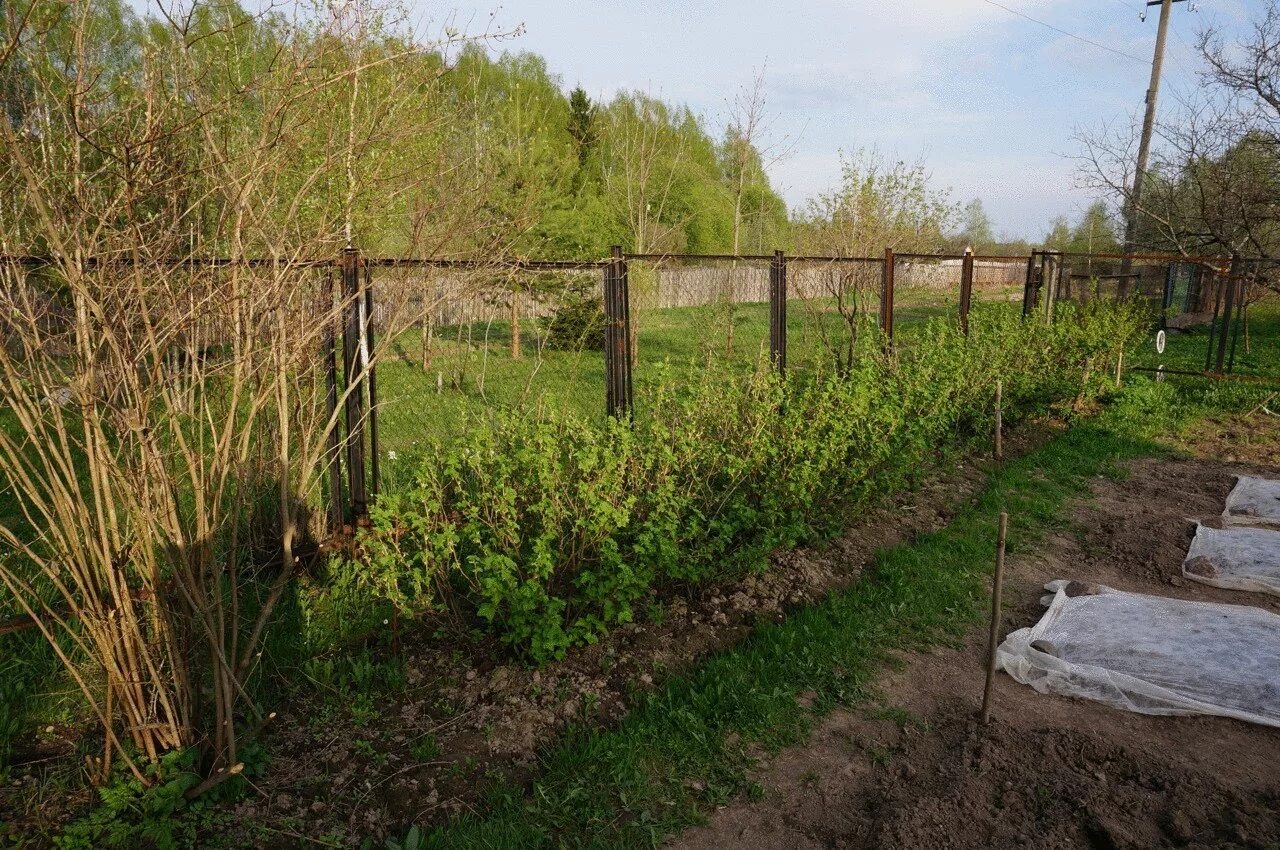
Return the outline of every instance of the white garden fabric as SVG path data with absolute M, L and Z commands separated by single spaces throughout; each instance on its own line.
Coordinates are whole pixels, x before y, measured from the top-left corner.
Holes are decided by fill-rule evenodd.
M 1270 593 L 1280 596 L 1280 530 L 1250 527 L 1229 527 L 1217 530 L 1199 524 L 1196 533 L 1182 566 L 1184 576 L 1209 585 L 1229 589 Z
M 1179 600 L 1129 593 L 1094 584 L 1082 595 L 1071 596 L 1081 585 L 1060 580 L 1046 585 L 1048 610 L 1036 625 L 1011 633 L 997 650 L 997 664 L 1014 678 L 1044 693 L 1087 698 L 1130 711 L 1160 715 L 1218 715 L 1271 726 L 1280 726 L 1280 616 L 1259 608 Z
M 1229 525 L 1246 525 L 1261 526 L 1280 529 L 1280 481 L 1244 476 L 1238 476 L 1236 484 L 1228 496 L 1223 517 L 1225 523 Z

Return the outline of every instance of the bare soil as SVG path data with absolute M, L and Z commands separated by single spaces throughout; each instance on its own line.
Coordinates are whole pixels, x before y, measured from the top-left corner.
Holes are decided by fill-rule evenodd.
M 1280 848 L 1280 730 L 1216 718 L 1167 718 L 1132 714 L 1081 700 L 1043 695 L 998 673 L 993 723 L 984 729 L 977 721 L 986 657 L 985 629 L 975 629 L 961 647 L 903 656 L 902 668 L 882 678 L 877 706 L 859 711 L 838 711 L 823 719 L 807 745 L 779 754 L 757 777 L 766 792 L 758 802 L 736 801 L 672 843 L 683 850 L 751 845 L 755 848 L 1147 848 L 1153 847 Z M 1180 565 L 1193 534 L 1191 519 L 1215 520 L 1237 473 L 1275 475 L 1280 469 L 1280 418 L 1261 413 L 1204 422 L 1180 441 L 1188 459 L 1135 461 L 1124 480 L 1098 479 L 1070 514 L 1068 529 L 1009 559 L 1002 634 L 1037 621 L 1043 584 L 1055 578 L 1075 578 L 1136 592 L 1280 608 L 1276 597 L 1222 590 L 1182 580 Z

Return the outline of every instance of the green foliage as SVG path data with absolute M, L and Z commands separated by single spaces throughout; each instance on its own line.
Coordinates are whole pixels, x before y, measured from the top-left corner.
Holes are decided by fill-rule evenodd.
M 491 808 L 439 827 L 428 834 L 428 848 L 649 848 L 702 819 L 734 792 L 756 800 L 763 791 L 753 780 L 758 754 L 802 742 L 817 715 L 836 705 L 866 705 L 874 698 L 873 681 L 898 653 L 952 643 L 985 613 L 999 511 L 1011 511 L 1010 552 L 1024 549 L 1057 524 L 1070 500 L 1083 494 L 1095 476 L 1114 474 L 1121 460 L 1162 454 L 1163 448 L 1128 430 L 1139 419 L 1149 384 L 1138 378 L 1099 415 L 1024 456 L 995 467 L 985 488 L 962 506 L 945 529 L 878 552 L 865 578 L 817 605 L 798 610 L 779 623 L 762 626 L 744 643 L 707 659 L 686 676 L 674 677 L 660 689 L 644 696 L 615 729 L 576 731 L 543 757 L 541 773 L 527 789 L 513 788 L 491 796 Z
M 833 254 L 848 256 L 878 256 L 889 246 L 899 251 L 929 251 L 944 245 L 959 216 L 959 208 L 951 199 L 950 191 L 933 186 L 925 163 L 886 159 L 874 150 L 856 150 L 841 153 L 841 177 L 838 186 L 809 200 L 796 226 L 796 244 L 802 253 Z
M 568 290 L 561 296 L 556 312 L 546 320 L 544 326 L 547 333 L 546 347 L 558 350 L 578 351 L 586 349 L 600 351 L 604 346 L 605 318 L 602 298 L 589 287 L 575 290 Z
M 960 248 L 970 247 L 978 255 L 992 252 L 996 242 L 992 224 L 981 200 L 975 198 L 965 205 L 962 215 L 962 226 L 959 236 Z
M 170 751 L 144 768 L 147 784 L 123 769 L 118 770 L 111 780 L 98 789 L 98 803 L 87 816 L 72 823 L 53 843 L 60 850 L 92 850 L 103 847 L 151 847 L 161 850 L 198 846 L 197 835 L 217 829 L 230 821 L 230 813 L 218 808 L 219 804 L 240 798 L 249 787 L 247 778 L 259 774 L 266 765 L 265 752 L 258 746 L 250 745 L 241 749 L 245 767 L 241 773 L 226 780 L 196 799 L 188 800 L 185 794 L 201 780 L 196 769 L 196 752 L 191 749 Z
M 1096 395 L 1107 385 L 1099 361 L 1113 355 L 1142 323 L 1137 308 L 1098 304 L 1078 310 L 1064 305 L 1054 325 L 1022 320 L 1005 306 L 975 310 L 968 339 L 948 321 L 930 321 L 890 358 L 868 351 L 845 374 L 798 377 L 785 385 L 766 367 L 743 379 L 707 370 L 697 386 L 682 389 L 670 376 L 638 404 L 642 414 L 634 424 L 586 421 L 571 415 L 507 415 L 475 429 L 462 441 L 429 453 L 406 487 L 379 499 L 357 561 L 336 563 L 324 603 L 333 609 L 388 604 L 412 615 L 451 606 L 471 611 L 519 651 L 538 661 L 557 657 L 574 644 L 592 641 L 613 624 L 629 622 L 654 589 L 720 580 L 764 567 L 769 553 L 828 532 L 875 497 L 910 483 L 942 452 L 989 434 L 996 380 L 1003 380 L 1007 419 Z

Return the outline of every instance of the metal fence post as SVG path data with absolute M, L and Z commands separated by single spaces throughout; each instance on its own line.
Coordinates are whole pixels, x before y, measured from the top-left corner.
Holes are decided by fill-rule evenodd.
M 894 331 L 894 288 L 895 262 L 894 253 L 891 248 L 885 248 L 880 309 L 880 327 L 886 338 L 887 344 L 892 345 Z
M 619 298 L 622 308 L 622 324 L 621 333 L 625 354 L 622 360 L 623 378 L 622 385 L 623 395 L 622 399 L 624 410 L 629 421 L 634 421 L 633 392 L 633 367 L 638 348 L 638 341 L 633 339 L 630 311 L 629 284 L 629 269 L 627 261 L 618 246 L 618 260 L 620 271 L 618 276 L 619 286 Z
M 1041 256 L 1040 292 L 1041 296 L 1041 303 L 1046 323 L 1051 324 L 1053 320 L 1057 290 L 1063 265 L 1061 253 L 1046 251 Z
M 326 378 L 327 412 L 331 427 L 328 436 L 329 518 L 329 530 L 334 533 L 341 531 L 345 518 L 345 506 L 342 477 L 341 456 L 340 420 L 336 416 L 339 395 L 336 341 L 336 326 L 339 320 L 334 312 L 335 298 L 335 282 L 331 270 L 325 276 L 323 320 L 326 324 L 322 342 L 322 353 Z
M 1221 276 L 1216 266 L 1212 271 L 1212 276 L 1214 295 L 1213 311 L 1208 340 L 1206 347 L 1204 363 L 1204 372 L 1210 371 L 1213 361 L 1216 337 L 1218 329 L 1219 316 L 1223 295 L 1224 283 L 1219 280 Z
M 1040 252 L 1033 249 L 1028 260 L 1024 289 L 1023 306 L 1022 313 L 1023 317 L 1029 316 L 1033 308 L 1035 300 L 1035 265 L 1037 256 Z
M 969 318 L 971 306 L 974 271 L 974 254 L 972 248 L 967 247 L 964 252 L 961 269 L 959 316 L 961 328 L 964 335 L 968 336 L 970 331 Z
M 629 292 L 626 263 L 619 245 L 611 248 L 611 258 L 604 270 L 604 293 L 605 329 L 604 362 L 606 374 L 606 408 L 608 415 L 618 418 L 633 417 L 630 353 Z
M 1231 351 L 1226 358 L 1226 374 L 1235 373 L 1235 344 L 1240 337 L 1240 328 L 1244 323 L 1244 301 L 1248 294 L 1248 280 L 1244 270 L 1244 265 L 1242 261 L 1239 272 L 1235 279 L 1235 328 L 1231 329 Z M 1253 262 L 1254 269 L 1257 269 L 1257 261 Z
M 780 376 L 785 376 L 787 348 L 787 288 L 786 261 L 784 252 L 776 249 L 770 267 L 770 358 Z
M 1240 274 L 1240 265 L 1238 256 L 1232 256 L 1227 279 L 1225 283 L 1223 309 L 1221 323 L 1221 331 L 1218 337 L 1215 367 L 1216 373 L 1223 373 L 1224 369 L 1228 343 Z
M 343 322 L 344 326 L 343 343 L 345 386 L 346 447 L 349 484 L 353 519 L 358 522 L 367 516 L 368 505 L 364 447 L 364 371 L 362 363 L 365 341 L 362 318 L 364 311 L 360 277 L 360 257 L 357 249 L 349 246 L 343 249 L 341 259 Z
M 372 358 L 375 347 L 374 316 L 374 303 L 372 268 L 366 261 L 364 269 L 364 307 L 365 347 L 363 360 L 366 368 L 369 410 L 368 416 L 371 460 L 369 495 L 376 499 L 380 491 L 380 446 L 378 420 L 378 407 L 376 363 Z

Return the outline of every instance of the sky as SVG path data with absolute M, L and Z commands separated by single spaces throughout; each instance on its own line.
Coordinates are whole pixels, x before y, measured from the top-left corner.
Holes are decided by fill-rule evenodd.
M 768 147 L 785 154 L 769 168 L 771 180 L 793 209 L 839 181 L 840 151 L 874 148 L 887 157 L 924 160 L 937 185 L 950 187 L 957 201 L 981 198 L 1000 236 L 1040 238 L 1058 214 L 1075 220 L 1092 198 L 1077 186 L 1077 129 L 1138 121 L 1149 76 L 1159 9 L 1139 20 L 1145 0 L 847 0 L 681 0 L 506 0 L 502 2 L 408 0 L 424 31 L 448 21 L 470 32 L 521 30 L 522 35 L 493 44 L 491 50 L 527 50 L 542 54 L 567 89 L 579 83 L 595 98 L 607 100 L 620 89 L 638 89 L 690 106 L 716 135 L 723 131 L 734 95 L 763 68 L 770 128 Z M 1260 0 L 1191 0 L 1174 4 L 1160 103 L 1168 108 L 1197 86 L 1195 36 L 1205 26 L 1218 26 L 1229 35 L 1241 33 Z M 1075 38 L 1020 16 L 1018 12 L 1072 34 Z

